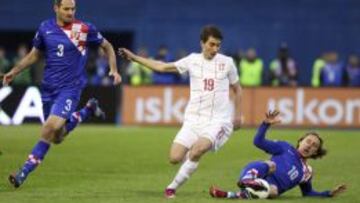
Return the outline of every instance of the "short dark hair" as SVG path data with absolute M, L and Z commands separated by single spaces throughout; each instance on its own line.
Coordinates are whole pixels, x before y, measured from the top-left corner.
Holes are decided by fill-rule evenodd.
M 54 0 L 54 5 L 58 6 L 59 8 L 61 6 L 62 0 Z
M 211 36 L 217 39 L 222 40 L 223 38 L 222 34 L 219 28 L 214 25 L 206 25 L 208 26 L 204 26 L 202 29 L 200 36 L 201 41 L 205 43 L 209 38 Z
M 54 0 L 54 5 L 57 5 L 59 7 L 61 5 L 62 1 L 63 0 Z
M 310 132 L 309 132 L 304 135 L 299 139 L 297 143 L 297 147 L 295 148 L 298 148 L 301 141 L 305 139 L 306 137 L 311 135 L 316 137 L 318 138 L 320 143 L 319 147 L 315 155 L 310 156 L 310 158 L 314 159 L 321 158 L 327 154 L 327 151 L 323 146 L 324 141 L 323 140 L 320 136 L 319 133 L 315 132 L 316 131 L 312 131 Z

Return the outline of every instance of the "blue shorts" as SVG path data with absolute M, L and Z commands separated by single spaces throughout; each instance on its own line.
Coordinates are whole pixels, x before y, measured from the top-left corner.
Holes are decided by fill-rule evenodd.
M 269 171 L 269 167 L 268 164 L 263 161 L 255 161 L 248 163 L 243 169 L 240 175 L 240 176 L 239 180 L 257 177 L 259 178 L 263 178 L 267 176 L 268 175 L 267 172 Z
M 278 193 L 279 195 L 285 191 L 280 187 L 280 186 L 278 182 L 274 176 L 273 175 L 273 174 L 270 175 L 265 177 L 265 179 L 269 184 L 274 185 L 277 187 L 278 191 Z
M 55 115 L 62 118 L 67 119 L 69 119 L 72 114 L 76 109 L 78 105 L 81 96 L 82 90 L 82 88 L 76 89 L 58 89 L 54 90 L 43 88 L 41 93 L 42 93 L 43 112 L 45 121 L 49 116 L 50 115 Z

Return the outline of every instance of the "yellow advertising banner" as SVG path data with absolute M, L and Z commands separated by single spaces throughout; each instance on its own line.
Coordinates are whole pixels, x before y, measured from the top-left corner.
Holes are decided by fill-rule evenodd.
M 309 88 L 246 88 L 243 90 L 242 109 L 246 126 L 253 126 L 257 125 L 263 120 L 265 112 L 269 109 L 277 109 L 281 111 L 282 125 L 292 127 L 351 127 L 356 128 L 360 127 L 360 89 L 350 88 L 319 88 L 315 89 Z M 186 86 L 162 86 L 132 87 L 124 86 L 122 105 L 122 120 L 123 124 L 128 125 L 149 124 L 154 125 L 180 125 L 183 119 L 183 115 L 189 96 L 189 88 Z

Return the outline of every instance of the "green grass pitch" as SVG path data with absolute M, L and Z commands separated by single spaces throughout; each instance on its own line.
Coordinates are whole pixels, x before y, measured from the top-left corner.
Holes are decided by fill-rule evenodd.
M 26 125 L 11 127 L 0 126 L 0 149 L 3 153 L 0 157 L 0 202 L 8 203 L 13 202 L 77 202 L 120 202 L 133 203 L 144 202 L 148 203 L 169 202 L 203 203 L 214 202 L 218 203 L 233 201 L 212 199 L 208 194 L 208 188 L 212 183 L 225 189 L 236 190 L 236 181 L 240 170 L 248 161 L 266 159 L 267 155 L 254 147 L 251 142 L 256 129 L 242 129 L 236 132 L 224 147 L 218 153 L 209 153 L 203 158 L 197 171 L 185 185 L 178 190 L 176 199 L 168 200 L 163 198 L 164 187 L 171 181 L 179 166 L 171 166 L 167 161 L 169 148 L 178 128 L 152 127 L 118 127 L 97 125 L 82 125 L 71 134 L 61 145 L 53 146 L 45 159 L 35 172 L 30 175 L 24 185 L 18 189 L 12 189 L 7 180 L 8 174 L 21 166 L 37 140 L 40 129 L 40 125 Z M 327 189 L 339 183 L 346 183 L 349 190 L 335 199 L 302 198 L 298 187 L 288 192 L 276 200 L 276 202 L 307 202 L 331 202 L 356 203 L 360 202 L 360 151 L 359 147 L 360 139 L 359 131 L 353 130 L 319 130 L 325 140 L 325 145 L 330 153 L 322 159 L 310 162 L 315 172 L 313 180 L 314 187 L 319 190 Z M 303 129 L 291 130 L 279 129 L 272 129 L 267 136 L 272 139 L 282 139 L 295 143 L 298 137 L 307 131 Z M 252 202 L 274 202 L 274 200 L 258 200 Z

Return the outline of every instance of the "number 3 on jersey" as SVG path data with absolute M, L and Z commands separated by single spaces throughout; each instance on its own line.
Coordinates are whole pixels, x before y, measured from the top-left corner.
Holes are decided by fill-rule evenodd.
M 57 49 L 57 53 L 56 53 L 58 57 L 63 57 L 64 53 L 64 45 L 62 44 L 58 44 Z
M 204 91 L 212 91 L 214 88 L 214 79 L 210 78 L 211 79 L 205 79 L 203 80 L 204 84 Z
M 65 111 L 69 112 L 71 109 L 72 104 L 72 100 L 71 99 L 67 99 L 65 102 L 66 104 L 64 108 Z

